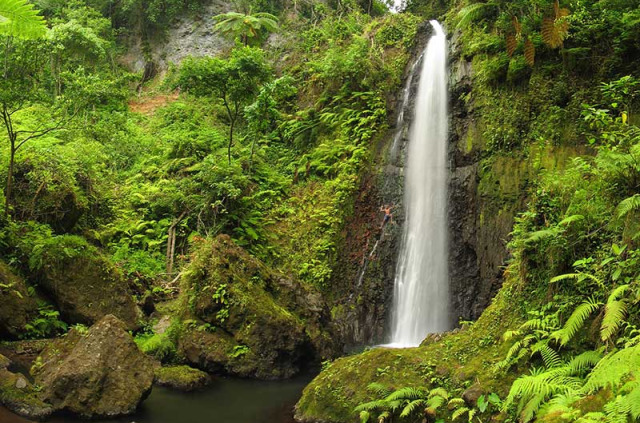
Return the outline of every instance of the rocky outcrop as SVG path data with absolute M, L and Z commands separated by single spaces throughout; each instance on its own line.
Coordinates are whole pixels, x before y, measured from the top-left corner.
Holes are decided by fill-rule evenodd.
M 181 365 L 183 366 L 170 366 L 157 368 L 155 374 L 155 383 L 160 386 L 164 386 L 181 391 L 188 392 L 201 389 L 211 383 L 211 377 L 206 373 L 188 366 Z
M 319 360 L 323 355 L 334 351 L 332 338 L 324 325 L 329 321 L 328 310 L 318 293 L 304 288 L 294 281 L 275 273 L 240 248 L 227 235 L 220 235 L 215 239 L 204 243 L 196 253 L 183 279 L 182 300 L 185 305 L 185 318 L 191 322 L 180 337 L 179 349 L 191 364 L 210 372 L 221 372 L 267 379 L 289 377 L 295 374 L 309 361 Z
M 90 325 L 96 322 L 108 314 L 112 314 L 125 323 L 128 330 L 138 329 L 142 313 L 133 300 L 132 295 L 125 280 L 120 271 L 98 252 L 89 247 L 89 251 L 80 255 L 58 261 L 51 260 L 45 263 L 39 275 L 40 286 L 52 299 L 60 311 L 62 318 L 69 323 L 80 323 Z
M 135 72 L 144 72 L 145 78 L 149 78 L 168 69 L 171 64 L 178 64 L 187 56 L 199 57 L 204 56 L 214 56 L 234 44 L 214 31 L 214 22 L 211 18 L 216 15 L 228 12 L 230 8 L 230 2 L 218 0 L 207 1 L 196 13 L 186 13 L 177 19 L 166 29 L 166 33 L 157 33 L 144 40 L 140 38 L 130 38 L 129 52 L 120 59 Z
M 63 411 L 87 418 L 103 416 L 107 417 L 131 414 L 150 392 L 154 378 L 154 361 L 140 351 L 129 334 L 124 323 L 112 315 L 107 315 L 94 325 L 84 334 L 74 329 L 65 337 L 57 339 L 43 351 L 33 370 L 36 383 L 42 387 L 40 398 L 58 411 Z
M 17 338 L 20 334 L 24 332 L 25 325 L 35 317 L 37 313 L 37 305 L 34 299 L 29 294 L 24 280 L 15 274 L 4 262 L 0 261 L 0 339 L 5 338 Z

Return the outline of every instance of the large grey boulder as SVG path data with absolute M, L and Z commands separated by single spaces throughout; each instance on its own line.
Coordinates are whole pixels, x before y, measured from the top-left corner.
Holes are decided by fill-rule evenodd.
M 36 383 L 42 387 L 41 398 L 57 411 L 66 411 L 86 418 L 119 416 L 133 413 L 141 401 L 147 397 L 151 390 L 154 377 L 154 361 L 139 350 L 130 334 L 126 332 L 126 327 L 124 323 L 112 315 L 107 315 L 83 334 L 73 329 L 66 337 L 58 339 L 46 348 L 37 362 L 34 372 Z

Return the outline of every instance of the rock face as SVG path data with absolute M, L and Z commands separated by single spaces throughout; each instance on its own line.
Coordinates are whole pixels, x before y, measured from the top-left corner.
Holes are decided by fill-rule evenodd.
M 0 261 L 0 338 L 15 338 L 19 335 L 24 332 L 24 326 L 36 316 L 37 312 L 37 305 L 34 299 L 29 296 L 24 280 L 13 273 L 11 269 L 4 262 Z
M 43 387 L 40 397 L 57 411 L 63 411 L 89 418 L 102 416 L 109 417 L 134 413 L 139 403 L 150 393 L 154 377 L 154 361 L 141 352 L 127 332 L 124 323 L 111 315 L 107 315 L 83 334 L 73 329 L 66 337 L 57 340 L 46 348 L 38 361 L 41 365 L 34 370 L 36 383 Z
M 355 201 L 353 217 L 347 222 L 345 240 L 342 246 L 332 284 L 332 289 L 338 297 L 333 301 L 338 304 L 333 310 L 343 341 L 347 346 L 370 345 L 386 342 L 393 292 L 396 267 L 400 248 L 404 218 L 403 202 L 404 192 L 404 159 L 408 138 L 419 75 L 410 76 L 414 61 L 410 61 L 407 73 L 405 89 L 394 99 L 389 99 L 389 104 L 396 104 L 396 113 L 392 114 L 395 122 L 390 122 L 391 130 L 379 138 L 376 147 L 376 160 L 362 180 L 358 196 Z M 432 32 L 432 26 L 427 22 L 421 25 L 413 56 L 417 58 L 424 48 Z M 395 204 L 392 223 L 385 226 L 384 231 L 380 230 L 383 216 L 379 208 L 385 204 Z M 397 119 L 401 114 L 404 119 Z M 405 92 L 408 96 L 405 102 Z
M 85 255 L 66 259 L 60 262 L 45 263 L 41 272 L 40 285 L 55 302 L 64 320 L 71 323 L 93 324 L 108 314 L 112 314 L 125 323 L 127 329 L 131 330 L 139 328 L 138 322 L 141 316 L 141 312 L 133 299 L 127 283 L 120 272 L 99 253 Z
M 305 289 L 297 283 L 271 271 L 257 260 L 235 245 L 227 235 L 220 235 L 214 240 L 205 242 L 194 257 L 185 276 L 182 289 L 187 319 L 192 321 L 191 327 L 186 328 L 180 339 L 180 350 L 191 364 L 210 372 L 223 372 L 266 379 L 289 377 L 298 372 L 304 364 L 334 350 L 332 339 L 323 325 L 329 321 L 328 311 L 319 294 Z
M 157 72 L 163 72 L 172 64 L 180 63 L 187 56 L 199 57 L 204 56 L 215 56 L 233 44 L 214 31 L 214 22 L 210 17 L 230 11 L 230 3 L 222 0 L 211 0 L 204 3 L 194 15 L 189 13 L 180 17 L 167 28 L 167 33 L 163 36 L 152 37 L 144 42 L 139 39 L 133 40 L 126 55 L 122 59 L 131 69 L 137 72 L 143 71 L 150 76 Z

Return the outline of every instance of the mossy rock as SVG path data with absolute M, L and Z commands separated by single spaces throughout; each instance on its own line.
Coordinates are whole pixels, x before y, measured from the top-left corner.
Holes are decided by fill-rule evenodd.
M 92 247 L 88 247 L 83 251 L 70 257 L 55 255 L 59 260 L 47 260 L 48 256 L 44 255 L 45 259 L 39 274 L 40 285 L 54 301 L 64 320 L 70 323 L 80 323 L 90 325 L 96 322 L 106 315 L 111 313 L 126 324 L 127 329 L 134 330 L 138 328 L 142 313 L 134 301 L 126 281 L 121 272 L 98 251 Z
M 29 296 L 25 282 L 23 279 L 16 275 L 8 265 L 0 260 L 0 305 L 0 338 L 8 338 L 15 339 L 24 332 L 26 324 L 34 318 L 37 314 L 37 305 L 35 299 Z
M 32 419 L 41 420 L 46 418 L 51 415 L 53 411 L 52 407 L 41 400 L 31 384 L 24 375 L 13 373 L 6 369 L 5 363 L 8 367 L 8 359 L 0 354 L 0 405 L 3 405 L 16 414 Z
M 323 309 L 324 304 L 297 290 L 295 282 L 284 283 L 282 276 L 277 274 L 239 247 L 227 235 L 221 235 L 213 240 L 206 241 L 195 254 L 182 282 L 184 318 L 194 320 L 194 325 L 206 328 L 210 332 L 199 336 L 188 330 L 181 340 L 182 350 L 191 363 L 212 373 L 221 370 L 235 374 L 270 379 L 294 376 L 305 363 L 314 359 L 314 346 L 308 334 L 318 325 L 305 326 L 309 316 L 316 315 Z M 322 335 L 315 332 L 317 339 L 322 339 Z M 308 299 L 307 304 L 298 297 Z
M 127 331 L 124 323 L 112 315 L 107 315 L 94 325 L 85 333 L 73 329 L 64 337 L 58 339 L 46 347 L 32 369 L 36 383 L 42 387 L 40 398 L 53 406 L 56 411 L 62 411 L 87 418 L 120 416 L 133 413 L 141 402 L 150 394 L 154 377 L 155 361 L 140 351 L 131 336 Z
M 200 389 L 210 384 L 212 378 L 205 372 L 183 365 L 179 366 L 170 366 L 157 368 L 155 374 L 155 383 L 161 386 L 165 386 L 176 390 L 188 392 Z
M 367 389 L 368 384 L 376 382 L 393 390 L 408 387 L 434 388 L 443 386 L 451 395 L 462 396 L 473 383 L 477 392 L 495 392 L 504 397 L 516 376 L 508 374 L 497 378 L 493 371 L 495 363 L 505 356 L 510 345 L 499 340 L 506 329 L 516 326 L 527 313 L 513 305 L 523 299 L 524 294 L 513 286 L 519 282 L 514 278 L 507 281 L 493 303 L 475 324 L 463 329 L 431 338 L 418 348 L 397 349 L 377 348 L 353 356 L 337 359 L 324 370 L 304 389 L 302 397 L 296 406 L 296 420 L 302 422 L 345 422 L 357 421 L 356 405 L 373 400 L 380 399 Z M 466 396 L 471 399 L 469 391 Z

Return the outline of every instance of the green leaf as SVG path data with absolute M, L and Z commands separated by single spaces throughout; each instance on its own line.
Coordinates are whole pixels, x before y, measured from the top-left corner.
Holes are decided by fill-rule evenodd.
M 480 412 L 483 413 L 485 412 L 487 408 L 489 403 L 485 397 L 485 395 L 481 395 L 478 399 L 477 402 L 477 406 Z

